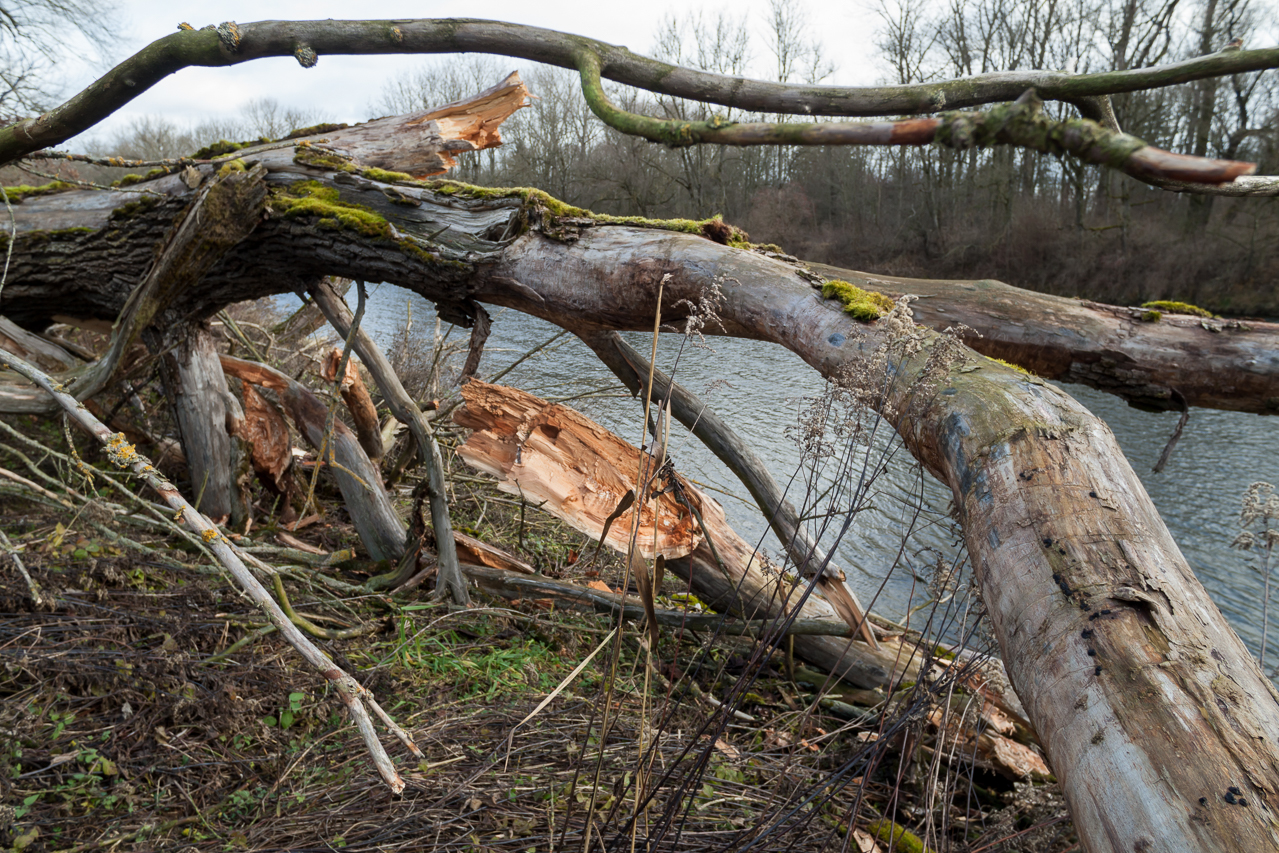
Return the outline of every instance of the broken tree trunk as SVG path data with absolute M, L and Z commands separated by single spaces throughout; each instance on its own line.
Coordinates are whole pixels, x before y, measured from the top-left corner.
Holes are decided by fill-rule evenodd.
M 633 518 L 640 513 L 634 550 L 647 562 L 662 554 L 669 570 L 687 582 L 698 598 L 714 609 L 747 619 L 830 619 L 837 610 L 820 597 L 805 595 L 805 587 L 774 568 L 770 569 L 726 522 L 721 506 L 673 473 L 674 488 L 652 500 L 639 500 L 609 523 L 623 495 L 635 491 L 641 451 L 577 412 L 516 389 L 473 380 L 461 388 L 466 404 L 454 414 L 455 422 L 474 431 L 457 452 L 471 466 L 497 477 L 499 488 L 539 504 L 541 508 L 626 556 L 629 551 Z M 895 642 L 871 647 L 863 642 L 808 635 L 795 638 L 795 653 L 861 687 L 884 687 L 917 675 L 918 663 Z M 858 618 L 850 626 L 858 630 L 865 622 Z
M 165 383 L 171 398 L 186 459 L 193 497 L 192 504 L 216 524 L 225 524 L 235 514 L 242 515 L 245 509 L 232 507 L 239 496 L 234 483 L 230 429 L 233 423 L 233 413 L 240 408 L 231 395 L 212 337 L 206 327 L 192 327 L 171 352 L 164 355 Z
M 756 454 L 708 407 L 661 371 L 653 368 L 653 399 L 671 400 L 673 416 L 692 432 L 737 476 L 753 497 L 801 576 L 819 575 L 818 584 L 823 595 L 871 648 L 878 648 L 878 642 L 865 618 L 865 610 L 845 582 L 844 572 L 829 564 L 829 558 L 801 526 L 798 514 Z M 582 336 L 583 340 L 632 393 L 645 393 L 651 366 L 644 357 L 613 331 Z
M 926 408 L 905 404 L 937 339 L 897 318 L 862 324 L 819 296 L 794 264 L 649 222 L 599 218 L 531 190 L 492 190 L 391 179 L 339 156 L 319 163 L 300 147 L 238 152 L 266 168 L 271 213 L 240 246 L 181 296 L 184 314 L 198 320 L 241 298 L 293 291 L 329 274 L 402 284 L 438 304 L 444 319 L 469 324 L 479 301 L 517 309 L 581 333 L 650 328 L 661 278 L 670 273 L 661 316 L 671 323 L 714 282 L 724 282 L 723 334 L 779 342 L 831 379 L 917 334 L 920 353 L 895 365 L 893 394 L 879 401 L 912 454 L 950 488 L 1004 660 L 1072 808 L 1085 849 L 1263 850 L 1279 847 L 1279 826 L 1267 816 L 1279 803 L 1279 698 L 1190 570 L 1107 428 L 1066 393 L 965 350 L 964 366 L 927 378 L 939 391 Z M 114 321 L 149 261 L 156 238 L 189 202 L 190 190 L 174 175 L 113 193 L 71 192 L 41 196 L 14 207 L 18 225 L 9 282 L 0 296 L 0 312 L 27 329 L 39 329 L 59 316 Z M 1167 375 L 1168 347 L 1184 346 L 1216 365 L 1207 373 L 1185 370 L 1168 380 L 1187 400 L 1247 411 L 1275 411 L 1256 402 L 1279 397 L 1279 364 L 1256 351 L 1279 352 L 1279 325 L 1253 322 L 1212 331 L 1186 323 L 1124 321 L 1126 370 L 1107 375 L 1104 390 L 1142 394 L 1153 376 Z M 1043 340 L 1073 336 L 1079 353 L 1114 349 L 1071 330 L 1068 314 L 1043 316 Z M 1239 787 L 1255 809 L 1222 804 L 1223 784 Z M 1095 647 L 1083 635 L 1103 609 L 1105 634 Z M 1144 352 L 1141 342 L 1154 333 L 1166 345 Z M 1219 390 L 1227 384 L 1253 390 L 1229 398 Z M 972 292 L 959 289 L 945 298 L 960 303 Z
M 331 434 L 325 432 L 329 417 L 327 408 L 309 389 L 269 366 L 222 355 L 220 359 L 223 371 L 243 381 L 274 390 L 299 431 L 317 451 L 317 464 L 327 466 L 337 482 L 346 506 L 367 553 L 374 560 L 397 560 L 403 555 L 406 545 L 406 530 L 381 484 L 380 474 L 364 452 L 353 432 L 339 420 L 334 419 Z

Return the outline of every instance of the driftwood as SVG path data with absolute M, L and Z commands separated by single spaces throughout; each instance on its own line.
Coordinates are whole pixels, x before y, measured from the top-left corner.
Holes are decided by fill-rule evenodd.
M 305 288 L 325 274 L 399 283 L 436 302 L 445 318 L 469 324 L 479 301 L 521 310 L 581 333 L 648 328 L 656 310 L 658 283 L 670 274 L 662 304 L 663 321 L 679 322 L 681 300 L 695 301 L 712 282 L 724 282 L 723 334 L 779 342 L 829 378 L 892 352 L 896 381 L 880 404 L 914 456 L 951 488 L 976 575 L 1012 682 L 1025 705 L 1075 817 L 1085 849 L 1261 850 L 1279 848 L 1279 827 L 1266 817 L 1279 795 L 1279 698 L 1189 568 L 1107 428 L 1062 391 L 970 352 L 948 370 L 931 372 L 926 358 L 938 339 L 900 321 L 861 324 L 818 295 L 794 263 L 719 244 L 701 235 L 594 217 L 526 191 L 497 192 L 385 179 L 350 162 L 309 160 L 303 147 L 240 152 L 265 168 L 271 215 L 174 305 L 197 321 L 240 299 Z M 69 192 L 32 199 L 15 208 L 18 230 L 9 282 L 0 298 L 0 313 L 31 331 L 66 313 L 80 321 L 114 321 L 152 256 L 154 240 L 190 202 L 191 192 L 175 175 L 140 185 L 163 195 L 112 219 L 114 210 L 145 199 L 140 193 Z M 1115 320 L 1128 335 L 1122 370 L 1078 376 L 1107 390 L 1157 400 L 1148 387 L 1164 380 L 1191 402 L 1266 412 L 1279 394 L 1279 363 L 1255 353 L 1279 350 L 1279 326 L 1263 323 L 1193 325 L 1165 317 L 1161 323 Z M 281 195 L 301 175 L 375 217 L 362 224 L 288 207 Z M 1099 363 L 1115 345 L 1072 329 L 1070 316 L 1044 314 L 1039 338 L 1070 337 L 1079 361 L 1091 350 Z M 1184 345 L 1214 365 L 1205 373 L 1180 366 L 1167 381 L 1168 348 Z M 1240 787 L 1253 809 L 1223 803 L 1224 785 Z M 938 390 L 923 406 L 910 392 L 924 378 Z M 974 293 L 959 288 L 944 298 L 957 305 Z M 910 340 L 921 349 L 907 359 L 900 347 Z M 1249 389 L 1228 398 L 1220 388 Z
M 818 596 L 805 597 L 805 586 L 768 567 L 726 522 L 722 507 L 673 472 L 665 483 L 674 486 L 654 500 L 638 500 L 604 529 L 624 494 L 635 489 L 642 452 L 577 412 L 519 390 L 473 380 L 461 389 L 466 404 L 454 414 L 455 422 L 474 431 L 457 452 L 466 463 L 497 478 L 499 488 L 539 504 L 541 508 L 624 555 L 629 552 L 632 524 L 639 513 L 635 550 L 646 561 L 663 555 L 667 569 L 682 578 L 699 598 L 718 611 L 747 619 L 830 619 L 837 610 Z M 841 642 L 825 636 L 797 636 L 795 653 L 859 686 L 880 687 L 917 675 L 918 663 L 897 644 L 874 649 L 859 641 Z M 850 627 L 860 629 L 865 620 L 856 620 Z

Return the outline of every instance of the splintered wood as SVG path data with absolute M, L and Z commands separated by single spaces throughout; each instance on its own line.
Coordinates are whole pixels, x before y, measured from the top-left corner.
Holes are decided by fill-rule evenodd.
M 579 531 L 597 539 L 625 494 L 634 488 L 642 452 L 570 408 L 545 401 L 523 391 L 473 380 L 461 389 L 466 405 L 453 416 L 456 423 L 475 431 L 458 452 L 469 465 L 496 477 L 502 490 L 522 497 L 533 505 L 541 504 Z M 641 513 L 636 547 L 643 558 L 650 561 L 660 554 L 669 560 L 689 556 L 703 540 L 696 519 L 672 492 L 651 500 L 639 500 L 610 524 L 604 543 L 626 554 L 635 512 Z M 707 499 L 680 478 L 680 482 L 691 505 L 704 515 Z
M 606 523 L 628 491 L 635 488 L 642 452 L 577 412 L 516 389 L 473 380 L 461 389 L 466 405 L 453 414 L 455 422 L 474 431 L 458 452 L 468 465 L 497 477 L 499 488 L 553 514 L 580 531 L 625 555 L 635 511 L 640 513 L 637 552 L 649 563 L 660 553 L 666 558 L 666 570 L 687 582 L 700 599 L 713 609 L 747 619 L 777 618 L 826 619 L 845 613 L 820 595 L 803 596 L 805 584 L 767 565 L 729 525 L 719 504 L 674 475 L 700 522 L 674 494 L 650 495 L 619 515 L 604 534 Z M 795 654 L 861 687 L 878 687 L 918 677 L 919 655 L 896 640 L 881 641 L 879 649 L 842 638 L 795 635 Z
M 318 150 L 340 154 L 363 166 L 408 173 L 417 179 L 445 173 L 456 164 L 454 154 L 491 148 L 502 144 L 499 128 L 502 122 L 519 109 L 528 105 L 530 93 L 517 72 L 513 72 L 497 85 L 471 97 L 420 113 L 377 119 L 354 127 L 331 131 L 301 141 Z

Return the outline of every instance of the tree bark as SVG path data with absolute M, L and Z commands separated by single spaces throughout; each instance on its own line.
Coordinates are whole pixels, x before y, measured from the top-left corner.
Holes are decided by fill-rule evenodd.
M 1027 291 L 994 280 L 950 281 L 899 278 L 812 264 L 810 269 L 829 278 L 846 280 L 864 289 L 890 295 L 911 294 L 920 298 L 911 305 L 916 321 L 937 330 L 964 325 L 973 331 L 962 334 L 965 343 L 980 353 L 1024 367 L 1043 378 L 1087 385 L 1119 396 L 1137 408 L 1162 411 L 1181 409 L 1175 390 L 1192 406 L 1279 416 L 1279 324 L 1250 320 L 1234 320 L 1165 313 L 1152 323 L 1145 308 L 1112 305 Z
M 339 420 L 334 419 L 331 435 L 326 435 L 328 409 L 309 389 L 269 366 L 222 355 L 220 359 L 223 370 L 247 383 L 259 385 L 277 392 L 285 409 L 293 420 L 298 430 L 317 451 L 317 464 L 327 466 L 337 482 L 354 525 L 369 556 L 374 560 L 397 560 L 403 555 L 406 545 L 406 529 L 381 484 L 380 474 L 364 452 L 353 432 Z
M 231 441 L 228 427 L 233 426 L 228 401 L 233 401 L 212 337 L 205 327 L 193 327 L 172 352 L 164 356 L 166 383 L 173 405 L 186 458 L 193 497 L 192 503 L 215 524 L 225 524 L 232 516 L 238 494 L 234 482 Z M 244 515 L 242 505 L 235 514 Z
M 453 530 L 448 507 L 443 460 L 431 426 L 416 403 L 407 392 L 385 355 L 363 328 L 359 328 L 353 343 L 355 350 L 370 371 L 393 415 L 400 421 L 408 425 L 420 459 L 428 474 L 428 495 L 439 560 L 440 583 L 457 605 L 469 604 L 469 593 L 457 561 Z M 349 334 L 353 316 L 339 292 L 328 279 L 324 279 L 310 289 L 315 303 L 341 337 L 345 339 Z
M 1192 573 L 1106 427 L 1064 393 L 1039 380 L 975 355 L 936 380 L 938 395 L 926 409 L 908 404 L 908 389 L 923 376 L 935 336 L 922 334 L 923 351 L 901 364 L 887 411 L 910 451 L 950 488 L 1009 673 L 1063 786 L 1086 850 L 1267 850 L 1279 847 L 1279 826 L 1268 817 L 1279 791 L 1279 698 Z M 781 343 L 832 379 L 893 344 L 902 326 L 882 321 L 863 325 L 818 296 L 793 264 L 689 234 L 596 219 L 528 191 L 490 192 L 440 185 L 387 184 L 360 172 L 326 171 L 293 161 L 293 152 L 274 149 L 257 154 L 273 187 L 272 216 L 182 297 L 181 308 L 198 319 L 237 299 L 296 289 L 327 273 L 400 283 L 437 302 L 446 317 L 467 321 L 478 301 L 515 308 L 584 334 L 610 329 L 643 329 L 652 324 L 659 282 L 669 273 L 661 315 L 671 323 L 715 281 L 724 282 L 723 334 Z M 172 175 L 145 185 L 167 197 L 148 209 L 111 219 L 111 212 L 138 195 L 71 193 L 36 198 L 18 207 L 19 236 L 0 312 L 29 329 L 63 314 L 114 320 L 164 226 L 184 205 L 186 191 Z M 1258 323 L 1216 333 L 1178 323 L 1115 323 L 1132 334 L 1125 370 L 1106 375 L 1107 390 L 1144 388 L 1161 375 L 1186 397 L 1250 411 L 1271 411 L 1279 365 L 1237 344 L 1275 340 L 1276 326 Z M 303 215 L 279 202 L 278 193 L 303 175 L 393 225 L 370 233 L 333 217 Z M 1213 341 L 1213 369 L 1201 372 L 1168 366 L 1167 346 Z M 1048 316 L 1041 327 L 1103 357 L 1114 344 L 1092 345 L 1063 318 Z M 1222 799 L 1227 785 L 1240 788 L 1253 807 L 1231 806 Z M 1147 334 L 1166 342 L 1151 355 L 1138 350 Z M 1218 390 L 1224 383 L 1253 390 L 1228 400 Z M 75 225 L 89 232 L 55 233 Z

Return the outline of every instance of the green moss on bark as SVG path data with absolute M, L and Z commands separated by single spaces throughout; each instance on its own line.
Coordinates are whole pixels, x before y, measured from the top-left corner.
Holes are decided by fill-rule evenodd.
M 1158 312 L 1213 318 L 1215 316 L 1210 312 L 1192 304 L 1176 301 L 1166 301 L 1158 300 L 1144 303 L 1141 307 L 1145 309 L 1152 309 Z
M 25 185 L 10 186 L 4 188 L 6 195 L 11 203 L 20 203 L 28 198 L 76 189 L 77 184 L 56 180 L 49 183 L 37 186 Z
M 830 299 L 838 299 L 844 306 L 844 311 L 858 321 L 869 322 L 879 319 L 893 309 L 894 303 L 892 299 L 882 294 L 861 289 L 848 282 L 840 280 L 832 280 L 825 283 L 822 288 L 822 297 Z

